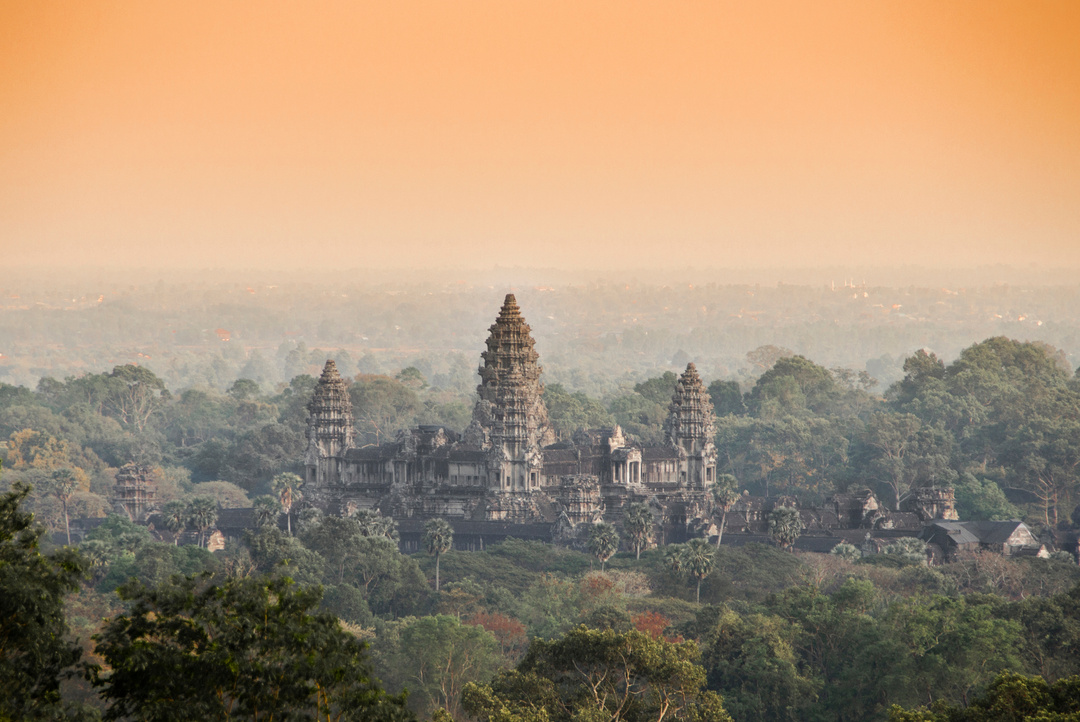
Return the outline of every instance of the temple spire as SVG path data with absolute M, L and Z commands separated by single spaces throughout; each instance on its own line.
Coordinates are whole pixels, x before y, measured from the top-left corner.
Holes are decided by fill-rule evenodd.
M 543 385 L 540 379 L 542 371 L 529 325 L 524 320 L 514 294 L 508 293 L 494 324 L 490 326 L 479 372 L 481 382 L 477 388 L 478 400 L 474 414 L 474 430 L 482 430 L 488 443 L 497 440 L 511 444 L 510 456 L 532 453 L 555 440 L 548 421 L 547 410 L 542 398 Z
M 669 414 L 664 426 L 666 440 L 670 444 L 690 450 L 690 445 L 711 441 L 715 431 L 714 426 L 715 420 L 713 407 L 708 394 L 694 364 L 690 362 L 678 381 L 669 408 Z
M 307 407 L 309 412 L 308 428 L 309 454 L 318 457 L 339 457 L 354 443 L 354 436 L 352 408 L 347 382 L 340 376 L 334 360 L 327 360 L 312 397 Z

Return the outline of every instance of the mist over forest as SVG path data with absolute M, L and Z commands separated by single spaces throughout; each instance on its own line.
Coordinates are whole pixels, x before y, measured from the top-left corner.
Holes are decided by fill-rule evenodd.
M 5 279 L 0 290 L 0 382 L 33 387 L 44 376 L 62 378 L 133 363 L 154 371 L 173 391 L 203 386 L 223 390 L 239 377 L 253 379 L 270 391 L 297 375 L 317 372 L 325 358 L 333 357 L 345 375 L 394 373 L 415 366 L 433 388 L 466 393 L 475 385 L 475 369 L 488 325 L 504 292 L 515 291 L 536 339 L 547 382 L 604 397 L 664 371 L 678 371 L 691 359 L 708 380 L 726 379 L 748 386 L 763 370 L 746 356 L 761 346 L 777 346 L 827 367 L 869 372 L 880 392 L 901 377 L 904 357 L 923 347 L 949 362 L 967 345 L 995 336 L 1047 343 L 1062 351 L 1071 368 L 1080 364 L 1080 285 L 1062 282 L 1066 274 L 1030 269 L 844 271 L 660 271 L 616 277 L 588 272 L 496 269 L 484 272 L 344 272 L 242 273 L 132 270 L 74 274 L 30 272 Z M 894 281 L 894 285 L 873 284 L 874 277 Z

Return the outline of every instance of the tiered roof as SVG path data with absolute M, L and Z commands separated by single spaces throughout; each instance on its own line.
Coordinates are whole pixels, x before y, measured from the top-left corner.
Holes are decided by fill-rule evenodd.
M 677 446 L 685 439 L 710 440 L 714 434 L 714 411 L 708 394 L 692 361 L 678 380 L 665 424 L 665 435 L 668 443 Z

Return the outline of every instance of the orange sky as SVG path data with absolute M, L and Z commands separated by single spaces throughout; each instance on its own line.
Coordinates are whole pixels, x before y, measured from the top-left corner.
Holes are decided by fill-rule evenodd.
M 0 255 L 6 266 L 92 264 L 273 267 L 534 266 L 613 268 L 851 264 L 963 265 L 997 263 L 1080 266 L 1080 2 L 915 1 L 586 1 L 201 2 L 0 0 Z

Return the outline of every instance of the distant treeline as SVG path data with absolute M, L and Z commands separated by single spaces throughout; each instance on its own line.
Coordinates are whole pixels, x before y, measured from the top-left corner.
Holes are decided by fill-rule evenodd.
M 762 371 L 752 384 L 717 379 L 708 386 L 717 414 L 716 438 L 721 472 L 733 475 L 740 489 L 763 495 L 794 494 L 812 503 L 838 491 L 872 488 L 893 509 L 916 486 L 953 485 L 962 519 L 1024 519 L 1039 531 L 1074 523 L 1080 486 L 1080 380 L 1069 370 L 1063 353 L 1041 343 L 1019 342 L 999 337 L 972 345 L 949 365 L 921 350 L 903 361 L 904 376 L 883 395 L 874 393 L 868 375 L 841 368 L 828 369 L 779 347 L 763 347 L 750 356 Z M 37 489 L 30 502 L 42 521 L 62 529 L 63 517 L 100 516 L 105 512 L 116 469 L 130 460 L 156 468 L 160 502 L 209 494 L 226 506 L 249 506 L 253 496 L 271 493 L 270 480 L 281 472 L 296 472 L 305 445 L 306 407 L 316 379 L 305 373 L 271 391 L 251 379 L 234 380 L 224 392 L 203 388 L 172 393 L 161 378 L 145 367 L 123 364 L 106 373 L 40 380 L 35 390 L 0 383 L 0 454 L 10 481 L 27 481 Z M 442 424 L 459 431 L 467 425 L 473 401 L 471 390 L 450 391 L 432 386 L 420 370 L 409 366 L 393 375 L 357 374 L 350 385 L 359 444 L 378 444 L 416 423 Z M 617 424 L 644 443 L 658 443 L 676 379 L 668 372 L 601 399 L 551 382 L 544 394 L 557 435 L 566 438 L 577 429 Z M 64 499 L 50 493 L 47 481 L 60 472 L 74 477 L 74 492 Z
M 832 285 L 767 285 L 697 282 L 668 283 L 639 276 L 619 282 L 525 283 L 510 288 L 503 282 L 415 282 L 403 277 L 392 287 L 344 280 L 333 272 L 309 282 L 164 282 L 136 273 L 123 280 L 8 284 L 0 290 L 0 382 L 33 386 L 39 377 L 101 372 L 132 362 L 151 369 L 174 390 L 207 386 L 223 392 L 237 378 L 251 378 L 270 390 L 300 374 L 314 374 L 329 354 L 345 373 L 394 374 L 402 367 L 416 366 L 434 388 L 468 392 L 486 333 L 504 292 L 514 289 L 530 324 L 550 383 L 604 397 L 694 360 L 704 376 L 752 383 L 761 370 L 746 354 L 767 344 L 789 349 L 825 366 L 865 371 L 885 388 L 902 377 L 902 360 L 919 348 L 929 348 L 948 361 L 973 342 L 999 335 L 1048 343 L 1065 351 L 1074 366 L 1080 362 L 1080 288 L 1073 286 L 962 286 L 960 280 L 931 287 L 845 285 L 840 275 Z

